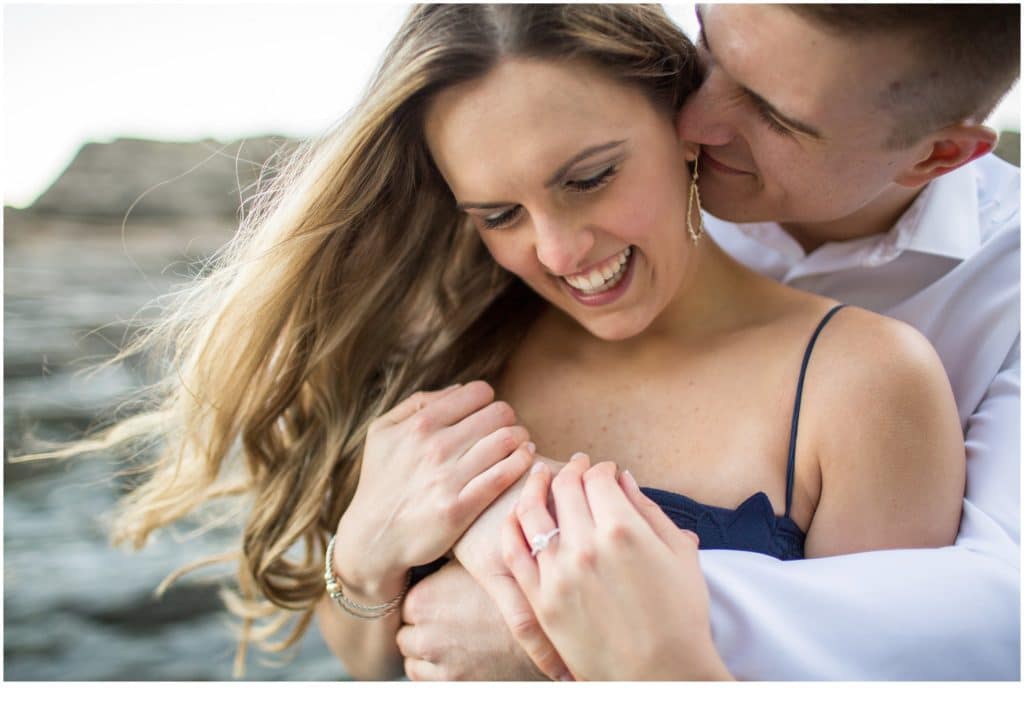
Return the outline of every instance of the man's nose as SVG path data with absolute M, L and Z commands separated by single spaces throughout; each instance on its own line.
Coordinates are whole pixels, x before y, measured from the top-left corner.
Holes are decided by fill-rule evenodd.
M 590 228 L 575 226 L 569 223 L 548 219 L 535 219 L 536 233 L 535 248 L 538 261 L 552 274 L 561 276 L 573 274 L 581 268 L 594 243 L 594 236 Z
M 677 118 L 677 128 L 681 140 L 705 145 L 718 146 L 728 144 L 735 137 L 735 128 L 732 122 L 733 113 L 726 101 L 722 99 L 713 73 L 685 102 Z

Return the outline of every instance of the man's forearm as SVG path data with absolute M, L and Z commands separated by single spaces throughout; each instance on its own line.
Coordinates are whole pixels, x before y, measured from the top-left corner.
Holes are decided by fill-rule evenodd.
M 1019 343 L 1018 338 L 1004 367 L 992 381 L 984 398 L 967 422 L 966 431 L 967 466 L 968 471 L 966 500 L 1000 528 L 1011 543 L 1020 546 L 1020 403 L 1021 393 Z M 957 544 L 966 544 L 977 550 L 975 543 L 966 543 L 965 539 L 977 539 L 968 522 L 962 528 Z
M 1019 565 L 958 547 L 929 550 L 882 551 L 790 563 L 733 551 L 703 551 L 700 558 L 712 598 L 712 627 L 716 645 L 731 671 L 740 679 L 921 680 L 1016 680 L 1020 677 L 1019 598 Z

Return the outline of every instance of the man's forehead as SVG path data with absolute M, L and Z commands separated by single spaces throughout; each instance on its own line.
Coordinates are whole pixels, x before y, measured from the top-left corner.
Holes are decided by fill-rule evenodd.
M 782 5 L 706 5 L 697 7 L 701 30 L 715 61 L 736 84 L 737 88 L 758 96 L 782 114 L 814 128 L 826 139 L 835 136 L 833 125 L 843 125 L 844 130 L 869 116 L 876 120 L 882 118 L 879 109 L 892 84 L 903 76 L 911 59 L 909 52 L 896 37 L 871 37 L 854 39 L 827 32 Z

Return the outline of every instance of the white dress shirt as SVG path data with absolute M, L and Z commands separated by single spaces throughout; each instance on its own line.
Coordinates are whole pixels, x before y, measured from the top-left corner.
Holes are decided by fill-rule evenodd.
M 779 225 L 762 223 L 737 225 L 706 217 L 708 233 L 729 253 L 747 265 L 789 285 L 903 320 L 920 330 L 938 351 L 954 389 L 967 447 L 967 486 L 960 532 L 955 546 L 929 550 L 892 550 L 791 562 L 739 551 L 701 551 L 701 561 L 711 594 L 713 637 L 730 670 L 741 679 L 1020 679 L 1020 171 L 991 155 L 934 180 L 888 233 L 847 242 L 826 244 L 808 255 Z

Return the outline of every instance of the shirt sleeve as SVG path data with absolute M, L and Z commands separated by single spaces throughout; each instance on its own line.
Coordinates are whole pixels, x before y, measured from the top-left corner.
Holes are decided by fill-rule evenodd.
M 967 487 L 960 533 L 954 546 L 937 549 L 875 551 L 828 558 L 783 562 L 763 555 L 733 551 L 701 551 L 700 557 L 711 595 L 712 626 L 715 643 L 732 673 L 740 679 L 923 680 L 1020 680 L 1019 506 L 1020 480 L 1020 354 L 1019 339 L 967 425 Z

